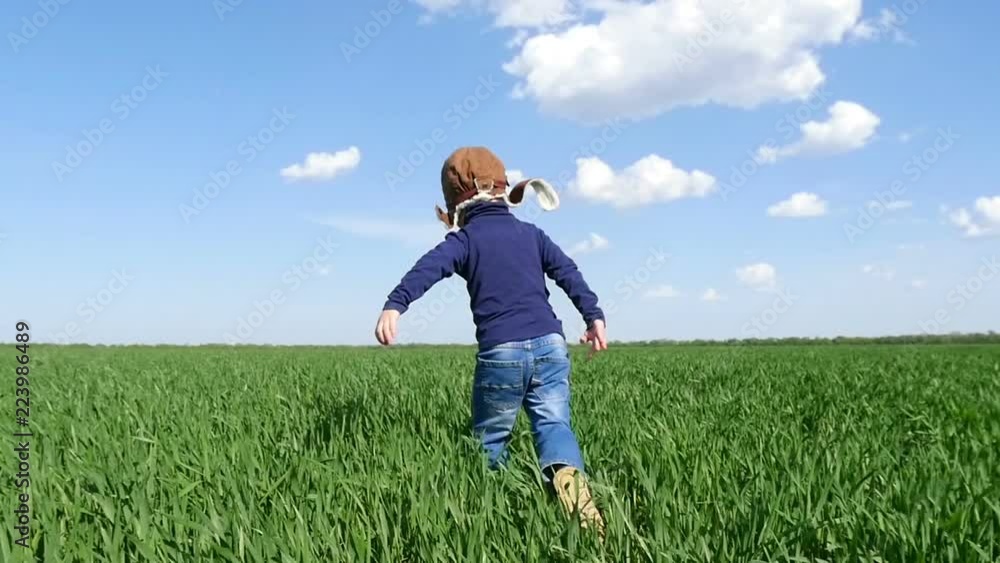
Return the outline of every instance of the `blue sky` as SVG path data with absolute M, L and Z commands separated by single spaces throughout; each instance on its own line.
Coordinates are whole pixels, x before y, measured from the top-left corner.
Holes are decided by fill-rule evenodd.
M 860 335 L 995 330 L 1000 309 L 1000 184 L 991 165 L 996 147 L 997 38 L 990 27 L 1000 16 L 996 3 L 804 1 L 680 0 L 633 2 L 585 0 L 451 0 L 268 3 L 248 0 L 127 4 L 45 0 L 4 3 L 0 11 L 0 99 L 2 103 L 0 239 L 0 322 L 30 321 L 36 340 L 102 343 L 373 343 L 372 328 L 386 296 L 412 263 L 445 234 L 434 218 L 441 161 L 459 145 L 489 145 L 512 173 L 551 180 L 562 196 L 559 210 L 541 214 L 531 201 L 516 212 L 539 225 L 572 253 L 605 307 L 612 339 Z M 439 284 L 403 317 L 403 342 L 472 342 L 474 332 L 461 279 Z M 570 337 L 581 333 L 580 318 L 557 289 L 553 301 Z

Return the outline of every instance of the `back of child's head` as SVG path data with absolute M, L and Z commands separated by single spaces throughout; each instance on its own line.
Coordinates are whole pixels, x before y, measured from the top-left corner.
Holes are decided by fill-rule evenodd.
M 504 164 L 492 151 L 484 147 L 462 147 L 451 154 L 442 166 L 441 177 L 442 192 L 444 196 L 447 212 L 436 206 L 437 217 L 450 229 L 457 229 L 460 224 L 459 216 L 471 206 L 481 202 L 502 201 L 512 207 L 522 204 L 526 187 L 535 188 L 541 207 L 546 210 L 554 210 L 559 206 L 558 194 L 548 182 L 537 178 L 523 180 L 507 191 L 510 186 Z

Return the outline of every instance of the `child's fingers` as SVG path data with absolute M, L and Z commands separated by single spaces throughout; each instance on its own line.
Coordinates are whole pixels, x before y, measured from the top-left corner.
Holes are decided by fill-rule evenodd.
M 385 345 L 390 345 L 391 341 L 388 323 L 387 319 L 380 319 L 376 331 L 376 336 L 380 344 Z
M 393 316 L 388 319 L 387 339 L 390 344 L 394 342 L 396 337 L 397 332 L 396 327 L 396 320 Z

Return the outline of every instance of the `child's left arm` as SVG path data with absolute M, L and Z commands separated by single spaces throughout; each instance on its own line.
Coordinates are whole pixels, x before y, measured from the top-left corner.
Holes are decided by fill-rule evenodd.
M 386 301 L 376 327 L 375 334 L 378 341 L 384 345 L 392 344 L 396 336 L 396 320 L 410 308 L 408 307 L 436 283 L 452 275 L 464 265 L 468 254 L 468 246 L 465 233 L 460 231 L 456 233 L 449 233 L 442 242 L 421 257 L 389 295 Z
M 587 330 L 580 342 L 591 342 L 592 352 L 607 350 L 605 315 L 598 303 L 598 298 L 585 281 L 575 262 L 555 243 L 543 232 L 539 230 L 543 268 L 546 274 L 566 293 L 585 321 Z

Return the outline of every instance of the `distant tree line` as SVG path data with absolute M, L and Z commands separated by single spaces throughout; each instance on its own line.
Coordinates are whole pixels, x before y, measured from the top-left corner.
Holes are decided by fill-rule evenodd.
M 990 331 L 985 333 L 916 334 L 873 337 L 852 337 L 848 336 L 828 337 L 789 337 L 783 338 L 710 340 L 706 339 L 680 340 L 663 339 L 659 340 L 612 342 L 612 344 L 645 346 L 684 345 L 690 346 L 705 345 L 752 346 L 787 345 L 830 345 L 845 344 L 849 345 L 882 344 L 987 344 L 991 343 L 1000 344 L 1000 333 Z

